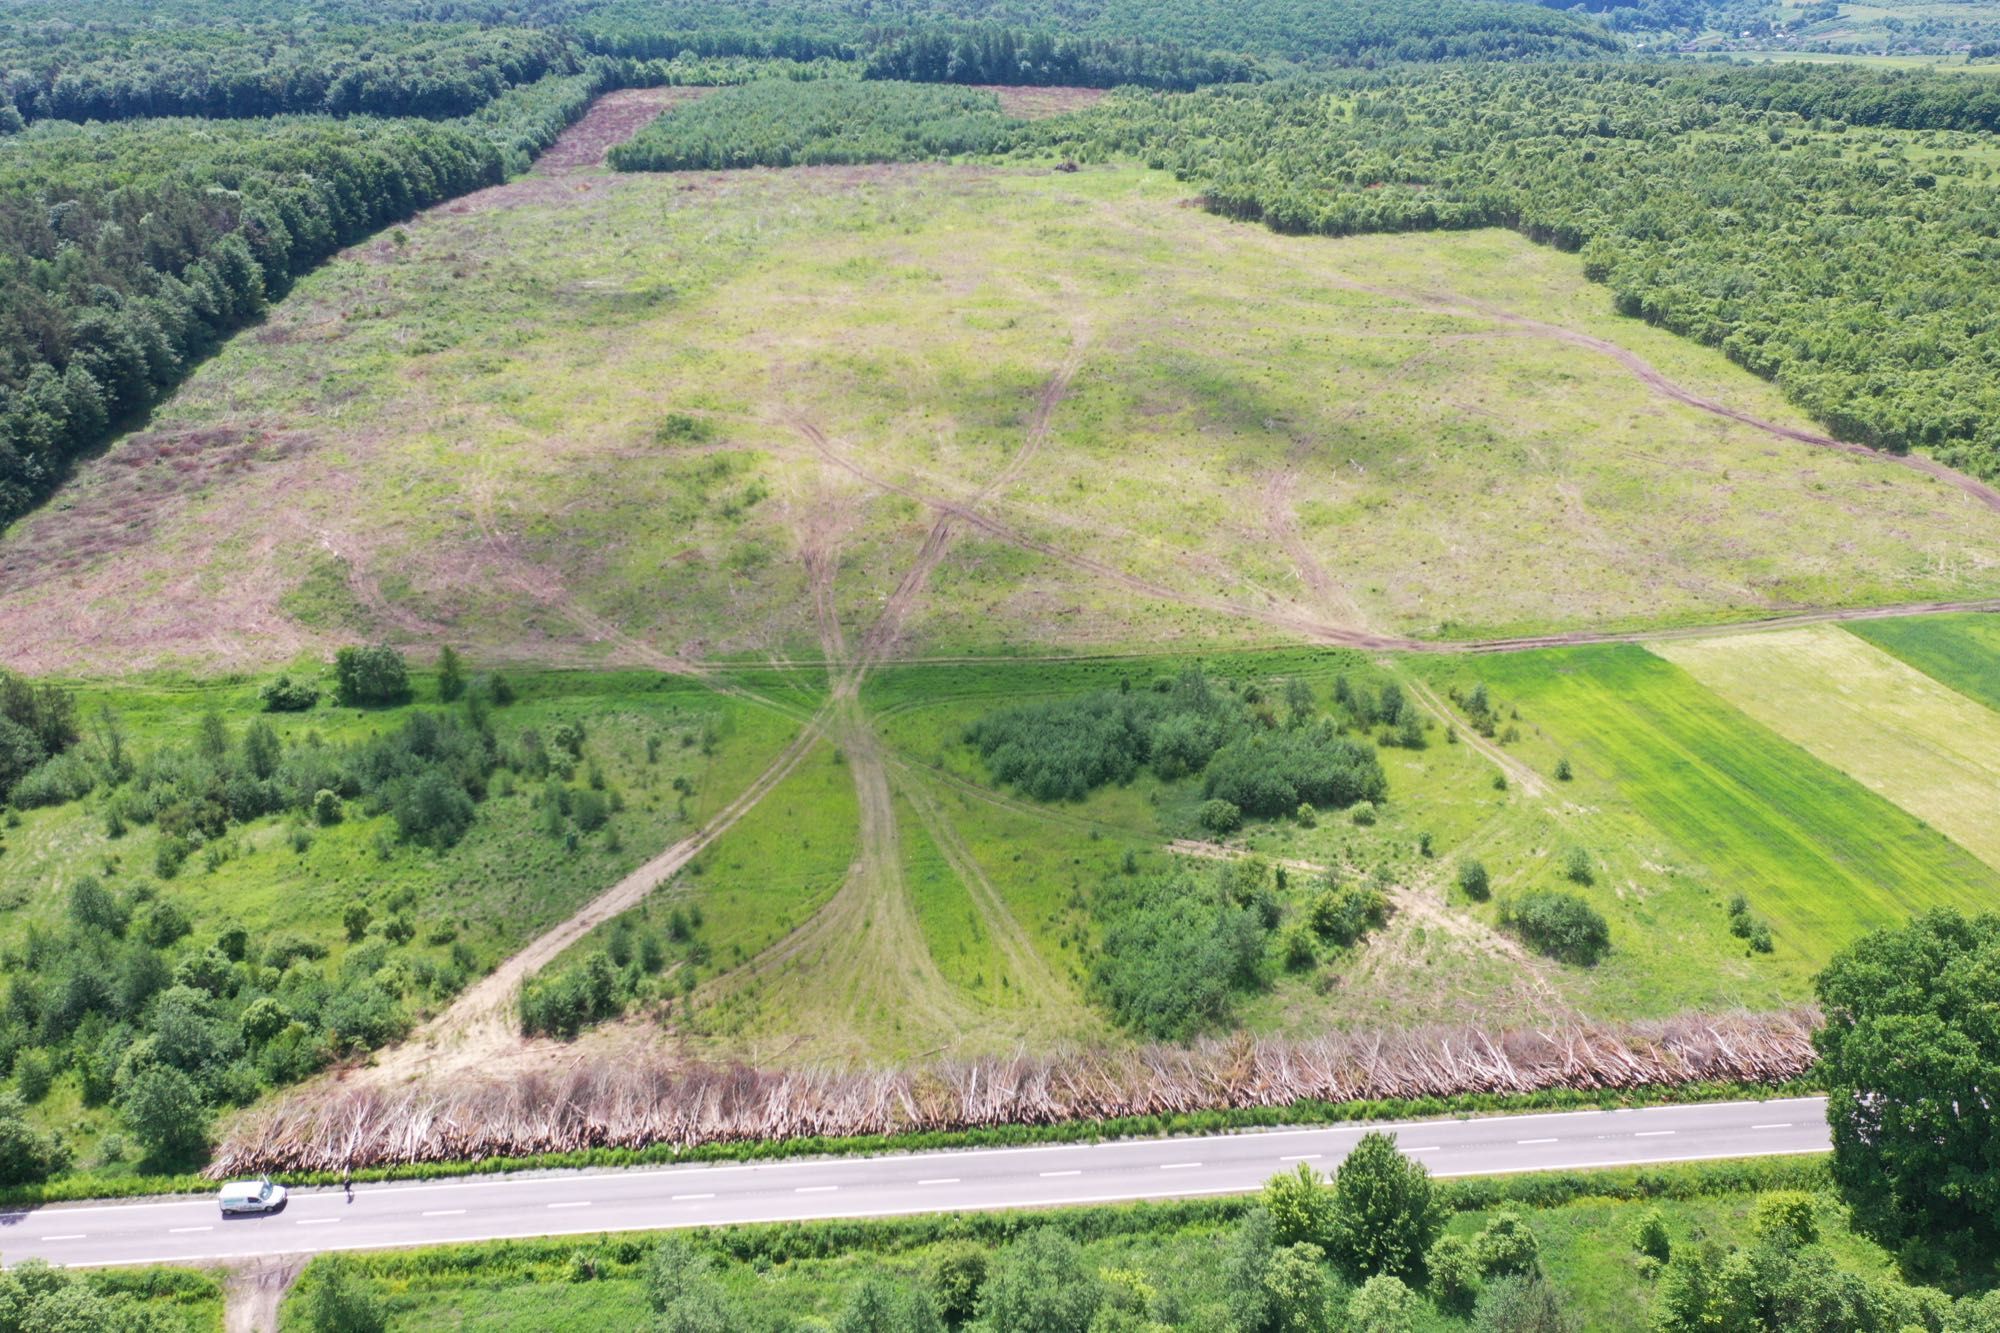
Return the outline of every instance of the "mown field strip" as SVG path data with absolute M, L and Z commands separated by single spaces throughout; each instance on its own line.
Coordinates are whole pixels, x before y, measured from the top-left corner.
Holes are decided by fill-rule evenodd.
M 1930 824 L 1990 864 L 2000 868 L 2000 733 L 2000 715 L 1852 634 L 1833 626 L 1792 631 L 1669 643 L 1654 649 L 1754 718 Z
M 1933 905 L 1982 910 L 2000 893 L 2000 873 L 1900 808 L 1704 687 L 1677 665 L 1636 647 L 1617 646 L 1519 654 L 1481 661 L 1481 675 L 1586 763 L 1607 773 L 1639 814 L 1712 875 L 1716 890 L 1747 893 L 1770 918 L 1782 946 L 1817 960 L 1869 928 L 1892 924 Z
M 2000 709 L 2000 614 L 1965 613 L 1889 619 L 1848 624 L 1847 631 L 1900 659 L 1953 690 L 1992 709 Z

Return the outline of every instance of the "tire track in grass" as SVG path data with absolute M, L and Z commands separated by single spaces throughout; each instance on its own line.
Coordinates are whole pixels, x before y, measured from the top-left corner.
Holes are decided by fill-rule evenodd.
M 820 738 L 821 726 L 809 722 L 754 780 L 705 824 L 622 878 L 571 916 L 518 950 L 405 1042 L 380 1052 L 371 1073 L 379 1079 L 391 1080 L 419 1073 L 438 1075 L 456 1069 L 471 1070 L 517 1047 L 522 1039 L 511 1019 L 511 1001 L 523 983 L 600 925 L 633 908 L 703 852 L 765 798 L 801 761 Z

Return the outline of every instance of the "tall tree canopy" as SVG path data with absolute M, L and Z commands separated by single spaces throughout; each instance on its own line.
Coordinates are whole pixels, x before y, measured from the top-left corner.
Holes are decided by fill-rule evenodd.
M 1816 983 L 1827 1021 L 1816 1039 L 1829 1092 L 1835 1175 L 1860 1217 L 1889 1236 L 1951 1245 L 2000 1236 L 2000 988 L 2000 914 L 1966 918 L 1953 911 L 1933 911 L 1898 929 L 1874 932 L 1834 958 Z

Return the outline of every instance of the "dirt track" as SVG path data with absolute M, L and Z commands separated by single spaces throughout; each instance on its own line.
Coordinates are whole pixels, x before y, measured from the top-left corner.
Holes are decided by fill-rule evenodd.
M 869 671 L 898 659 L 908 620 L 961 530 L 971 530 L 1073 567 L 1133 593 L 1268 627 L 1297 641 L 1369 650 L 1474 653 L 1676 637 L 1715 632 L 1712 628 L 1606 632 L 1584 631 L 1464 643 L 1435 643 L 1369 631 L 1356 604 L 1318 562 L 1290 515 L 1289 471 L 1272 474 L 1266 493 L 1267 523 L 1312 595 L 1313 613 L 1301 613 L 1238 581 L 1256 600 L 1240 600 L 1181 589 L 1020 532 L 990 511 L 1048 440 L 1053 419 L 1083 362 L 1088 330 L 1072 327 L 1068 352 L 1038 392 L 1019 449 L 967 499 L 951 499 L 873 474 L 802 413 L 790 423 L 824 462 L 865 485 L 919 502 L 934 516 L 909 566 L 852 653 L 848 648 L 834 592 L 839 566 L 838 531 L 810 514 L 798 536 L 823 656 L 817 663 L 794 658 L 772 664 L 825 667 L 833 674 L 833 698 L 766 769 L 711 820 L 628 875 L 502 964 L 408 1042 L 381 1054 L 372 1077 L 385 1080 L 479 1068 L 522 1048 L 509 1003 L 519 985 L 600 924 L 635 906 L 737 823 L 791 772 L 820 738 L 831 735 L 848 756 L 862 810 L 860 852 L 845 884 L 821 912 L 756 961 L 768 965 L 858 946 L 868 950 L 870 1001 L 900 1001 L 919 1023 L 947 1033 L 966 1018 L 966 1006 L 931 960 L 902 881 L 895 800 L 900 792 L 959 878 L 1018 976 L 1033 981 L 1047 966 L 950 823 L 896 755 L 885 752 L 857 700 Z M 1353 285 L 1358 289 L 1441 313 L 1490 321 L 1522 336 L 1546 337 L 1614 358 L 1653 390 L 1677 402 L 1796 443 L 1894 462 L 1944 481 L 1999 514 L 2000 491 L 1927 459 L 1889 455 L 1755 417 L 1679 386 L 1638 355 L 1609 340 L 1455 297 Z M 698 89 L 608 95 L 536 165 L 535 189 L 601 162 L 606 149 Z M 658 670 L 708 678 L 719 690 L 779 706 L 717 677 L 727 668 L 665 653 L 586 610 L 538 569 L 508 567 L 507 580 L 563 613 L 582 633 Z M 1891 607 L 1808 610 L 1727 625 L 1729 632 L 1952 610 L 2000 610 L 2000 599 Z M 1531 795 L 1547 790 L 1536 774 L 1461 728 L 1468 739 Z M 499 207 L 514 186 L 503 186 L 450 207 Z M 941 664 L 1070 659 L 958 657 L 927 659 Z M 1435 694 L 1416 683 L 1419 700 L 1444 717 L 1453 714 Z M 495 555 L 510 553 L 505 533 L 487 528 Z M 1222 849 L 1177 847 L 1191 855 L 1229 854 Z

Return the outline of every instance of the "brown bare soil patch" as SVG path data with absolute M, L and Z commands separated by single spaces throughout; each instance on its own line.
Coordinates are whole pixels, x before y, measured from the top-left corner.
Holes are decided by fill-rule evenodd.
M 709 86 L 626 89 L 610 92 L 598 99 L 582 119 L 565 131 L 535 163 L 531 175 L 544 177 L 563 176 L 603 165 L 609 149 L 631 138 L 665 111 L 691 102 L 715 90 Z
M 110 554 L 145 543 L 177 506 L 175 502 L 216 482 L 242 476 L 262 463 L 276 462 L 303 451 L 310 442 L 303 433 L 263 430 L 245 424 L 176 431 L 140 432 L 126 438 L 92 475 L 90 485 L 69 487 L 60 498 L 65 507 L 39 521 L 22 524 L 18 536 L 0 547 L 0 596 L 67 573 Z
M 1041 119 L 1084 109 L 1094 105 L 1106 95 L 1105 89 L 1006 85 L 982 85 L 981 90 L 998 94 L 1003 114 L 1020 119 Z

